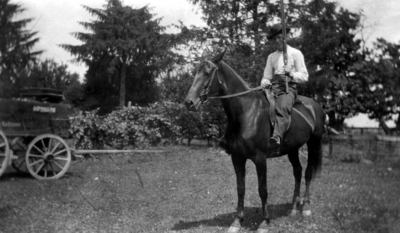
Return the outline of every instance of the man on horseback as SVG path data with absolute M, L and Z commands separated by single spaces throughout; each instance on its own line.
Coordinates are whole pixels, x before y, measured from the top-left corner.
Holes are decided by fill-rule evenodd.
M 261 86 L 266 87 L 272 84 L 272 89 L 275 95 L 275 105 L 276 119 L 272 136 L 269 141 L 270 147 L 279 147 L 285 131 L 289 128 L 291 113 L 297 94 L 297 83 L 302 83 L 308 81 L 308 72 L 304 61 L 304 57 L 301 51 L 287 45 L 282 41 L 286 41 L 286 33 L 290 31 L 290 27 L 286 27 L 286 32 L 282 33 L 282 24 L 276 24 L 271 27 L 270 33 L 267 38 L 271 45 L 276 51 L 270 54 L 268 57 L 263 77 L 261 81 Z M 287 52 L 287 57 L 285 57 L 285 52 Z

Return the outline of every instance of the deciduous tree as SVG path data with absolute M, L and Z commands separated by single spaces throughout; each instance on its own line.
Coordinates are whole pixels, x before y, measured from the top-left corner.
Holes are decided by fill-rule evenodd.
M 363 81 L 356 84 L 363 90 L 355 94 L 359 100 L 359 101 L 363 103 L 363 108 L 359 111 L 367 114 L 370 118 L 379 120 L 383 125 L 386 119 L 387 120 L 391 119 L 400 112 L 400 93 L 398 89 L 400 85 L 400 44 L 392 43 L 380 38 L 374 43 L 373 49 L 369 50 L 365 50 L 366 58 L 362 63 L 360 63 L 353 67 L 354 76 Z M 397 119 L 396 131 L 400 132 L 400 125 Z
M 306 59 L 306 63 L 309 73 L 309 83 L 300 87 L 300 93 L 313 97 L 323 106 L 329 116 L 330 126 L 340 130 L 343 126 L 345 118 L 357 114 L 363 106 L 355 94 L 361 91 L 360 86 L 354 84 L 360 82 L 364 77 L 358 76 L 357 79 L 351 71 L 352 66 L 364 61 L 364 56 L 360 53 L 361 45 L 361 40 L 356 39 L 356 33 L 360 25 L 360 14 L 352 12 L 342 8 L 336 3 L 323 0 L 312 0 L 305 4 L 293 5 L 294 9 L 294 14 L 299 16 L 294 22 L 294 25 L 301 29 L 301 36 L 294 44 L 302 50 Z
M 31 68 L 30 66 L 29 72 L 24 72 L 21 76 L 21 84 L 20 88 L 29 88 L 33 87 L 38 88 L 48 88 L 62 90 L 67 102 L 76 105 L 83 101 L 84 97 L 83 86 L 79 80 L 79 75 L 76 73 L 70 73 L 67 69 L 67 65 L 63 64 L 59 64 L 52 59 L 46 59 L 45 61 L 35 64 Z
M 286 21 L 292 29 L 288 44 L 300 49 L 304 54 L 307 67 L 310 74 L 309 82 L 299 88 L 301 94 L 310 96 L 318 100 L 330 114 L 331 125 L 340 127 L 346 117 L 357 112 L 359 108 L 353 108 L 353 104 L 359 106 L 363 103 L 357 102 L 356 98 L 348 94 L 352 81 L 349 69 L 356 63 L 363 60 L 359 53 L 360 47 L 360 41 L 354 38 L 360 25 L 360 15 L 341 8 L 337 3 L 324 0 L 291 0 L 285 2 Z M 229 47 L 230 52 L 228 57 L 229 62 L 240 75 L 253 86 L 258 86 L 261 79 L 267 58 L 272 51 L 266 38 L 269 28 L 272 24 L 280 22 L 280 10 L 279 1 L 259 0 L 248 1 L 240 0 L 218 0 L 214 1 L 208 0 L 188 0 L 200 6 L 204 14 L 204 18 L 210 29 L 202 29 L 205 31 L 199 41 L 210 44 L 215 47 Z

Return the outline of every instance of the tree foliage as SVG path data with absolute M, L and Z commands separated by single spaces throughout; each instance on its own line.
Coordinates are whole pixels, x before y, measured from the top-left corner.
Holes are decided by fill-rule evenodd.
M 113 104 L 117 102 L 120 106 L 124 106 L 128 100 L 136 104 L 147 104 L 153 102 L 157 99 L 156 79 L 161 73 L 165 72 L 175 64 L 182 61 L 182 57 L 172 50 L 185 39 L 185 31 L 178 34 L 165 34 L 166 27 L 160 25 L 160 18 L 154 18 L 148 6 L 138 9 L 134 9 L 128 6 L 123 6 L 120 0 L 109 0 L 103 9 L 96 9 L 85 6 L 84 8 L 97 18 L 91 22 L 80 22 L 90 33 L 74 33 L 75 37 L 82 41 L 83 45 L 61 45 L 77 57 L 76 61 L 86 63 L 89 68 L 86 74 L 86 82 L 87 86 L 86 93 L 99 100 L 95 105 L 104 104 L 105 100 L 112 100 Z
M 365 50 L 365 60 L 351 68 L 355 76 L 353 77 L 359 81 L 352 85 L 361 86 L 362 92 L 354 93 L 352 94 L 357 96 L 358 100 L 363 103 L 363 108 L 359 111 L 367 114 L 370 118 L 378 120 L 383 123 L 386 120 L 392 119 L 400 110 L 400 92 L 397 90 L 400 85 L 400 44 L 391 43 L 381 38 L 379 38 L 374 44 L 374 50 Z M 400 125 L 397 121 L 397 129 L 400 129 Z
M 45 61 L 36 63 L 29 68 L 29 72 L 24 72 L 21 76 L 21 88 L 29 88 L 33 87 L 38 88 L 49 88 L 54 89 L 63 90 L 67 102 L 76 106 L 80 105 L 84 98 L 83 86 L 79 80 L 79 75 L 76 73 L 70 73 L 67 69 L 67 65 L 63 64 L 59 64 L 52 59 L 46 59 Z
M 362 92 L 362 87 L 354 84 L 365 79 L 365 77 L 361 77 L 355 78 L 351 71 L 353 66 L 363 61 L 362 53 L 360 53 L 361 45 L 361 40 L 356 39 L 356 32 L 360 26 L 360 14 L 354 13 L 339 7 L 336 3 L 323 0 L 313 0 L 304 5 L 294 6 L 294 14 L 300 16 L 293 22 L 301 28 L 301 36 L 296 42 L 297 46 L 302 50 L 306 59 L 306 63 L 309 73 L 309 82 L 300 88 L 301 93 L 315 98 L 324 108 L 329 116 L 330 121 L 330 125 L 339 129 L 342 127 L 345 118 L 357 114 L 363 107 L 363 103 L 353 94 Z
M 44 61 L 36 64 L 31 67 L 29 75 L 25 78 L 24 82 L 24 86 L 27 87 L 49 88 L 65 90 L 68 85 L 75 83 L 79 83 L 79 75 L 76 73 L 72 74 L 67 71 L 67 65 L 62 64 L 60 65 L 52 59 L 47 59 Z
M 204 46 L 209 46 L 211 51 L 223 48 L 229 48 L 227 59 L 232 67 L 248 82 L 252 85 L 258 85 L 262 77 L 263 69 L 265 66 L 267 56 L 272 51 L 266 42 L 266 34 L 268 31 L 267 23 L 272 24 L 272 20 L 279 14 L 279 10 L 278 5 L 267 0 L 246 1 L 240 0 L 230 0 L 232 1 L 218 0 L 214 1 L 208 0 L 189 0 L 191 3 L 199 5 L 203 12 L 208 28 L 202 28 L 203 32 L 198 34 L 199 36 L 198 41 Z
M 376 93 L 376 102 L 370 105 L 371 106 L 367 112 L 370 113 L 373 118 L 377 118 L 389 116 L 390 117 L 400 112 L 400 93 L 399 89 L 400 83 L 400 44 L 391 43 L 381 38 L 374 44 L 375 50 L 374 61 L 376 61 L 374 68 L 376 69 L 374 73 L 373 85 L 370 90 Z
M 336 3 L 324 0 L 289 0 L 285 6 L 286 20 L 291 29 L 289 44 L 299 49 L 303 52 L 308 70 L 310 74 L 309 82 L 299 87 L 299 93 L 317 99 L 329 113 L 332 126 L 341 125 L 347 116 L 356 114 L 362 104 L 353 96 L 348 94 L 353 82 L 350 72 L 351 67 L 362 60 L 360 53 L 360 41 L 354 38 L 360 26 L 360 15 L 341 8 Z M 202 44 L 209 44 L 212 48 L 228 47 L 230 51 L 228 58 L 229 62 L 240 75 L 252 85 L 259 85 L 268 55 L 273 52 L 266 38 L 271 25 L 280 22 L 280 10 L 279 1 L 259 0 L 250 1 L 238 0 L 227 1 L 223 0 L 188 0 L 200 6 L 203 11 L 209 29 L 205 29 L 199 40 Z
M 42 51 L 32 51 L 33 46 L 37 43 L 39 39 L 35 37 L 37 32 L 32 32 L 26 29 L 27 24 L 34 20 L 30 18 L 24 19 L 14 20 L 16 16 L 25 10 L 20 4 L 10 3 L 10 0 L 0 0 L 0 97 L 4 97 L 8 98 L 18 96 L 18 92 L 23 84 L 21 80 L 21 74 L 27 73 L 27 68 L 35 62 L 38 55 L 42 53 Z

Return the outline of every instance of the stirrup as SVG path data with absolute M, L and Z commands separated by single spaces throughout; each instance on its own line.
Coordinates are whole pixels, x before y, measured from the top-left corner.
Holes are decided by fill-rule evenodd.
M 269 147 L 275 147 L 280 146 L 281 142 L 279 141 L 281 141 L 279 136 L 276 135 L 272 137 L 269 139 Z

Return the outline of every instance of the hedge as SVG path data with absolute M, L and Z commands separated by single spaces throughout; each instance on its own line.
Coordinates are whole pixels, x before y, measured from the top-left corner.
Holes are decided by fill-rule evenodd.
M 146 148 L 152 146 L 163 144 L 176 144 L 187 138 L 188 145 L 193 138 L 206 139 L 217 139 L 223 134 L 222 130 L 225 122 L 221 114 L 217 114 L 213 111 L 189 112 L 183 104 L 165 101 L 155 103 L 147 107 L 142 107 L 136 106 L 129 108 L 122 108 L 102 117 L 97 114 L 97 110 L 89 112 L 81 112 L 72 119 L 70 133 L 74 140 L 75 148 L 80 149 L 103 149 L 107 148 L 124 149 Z

